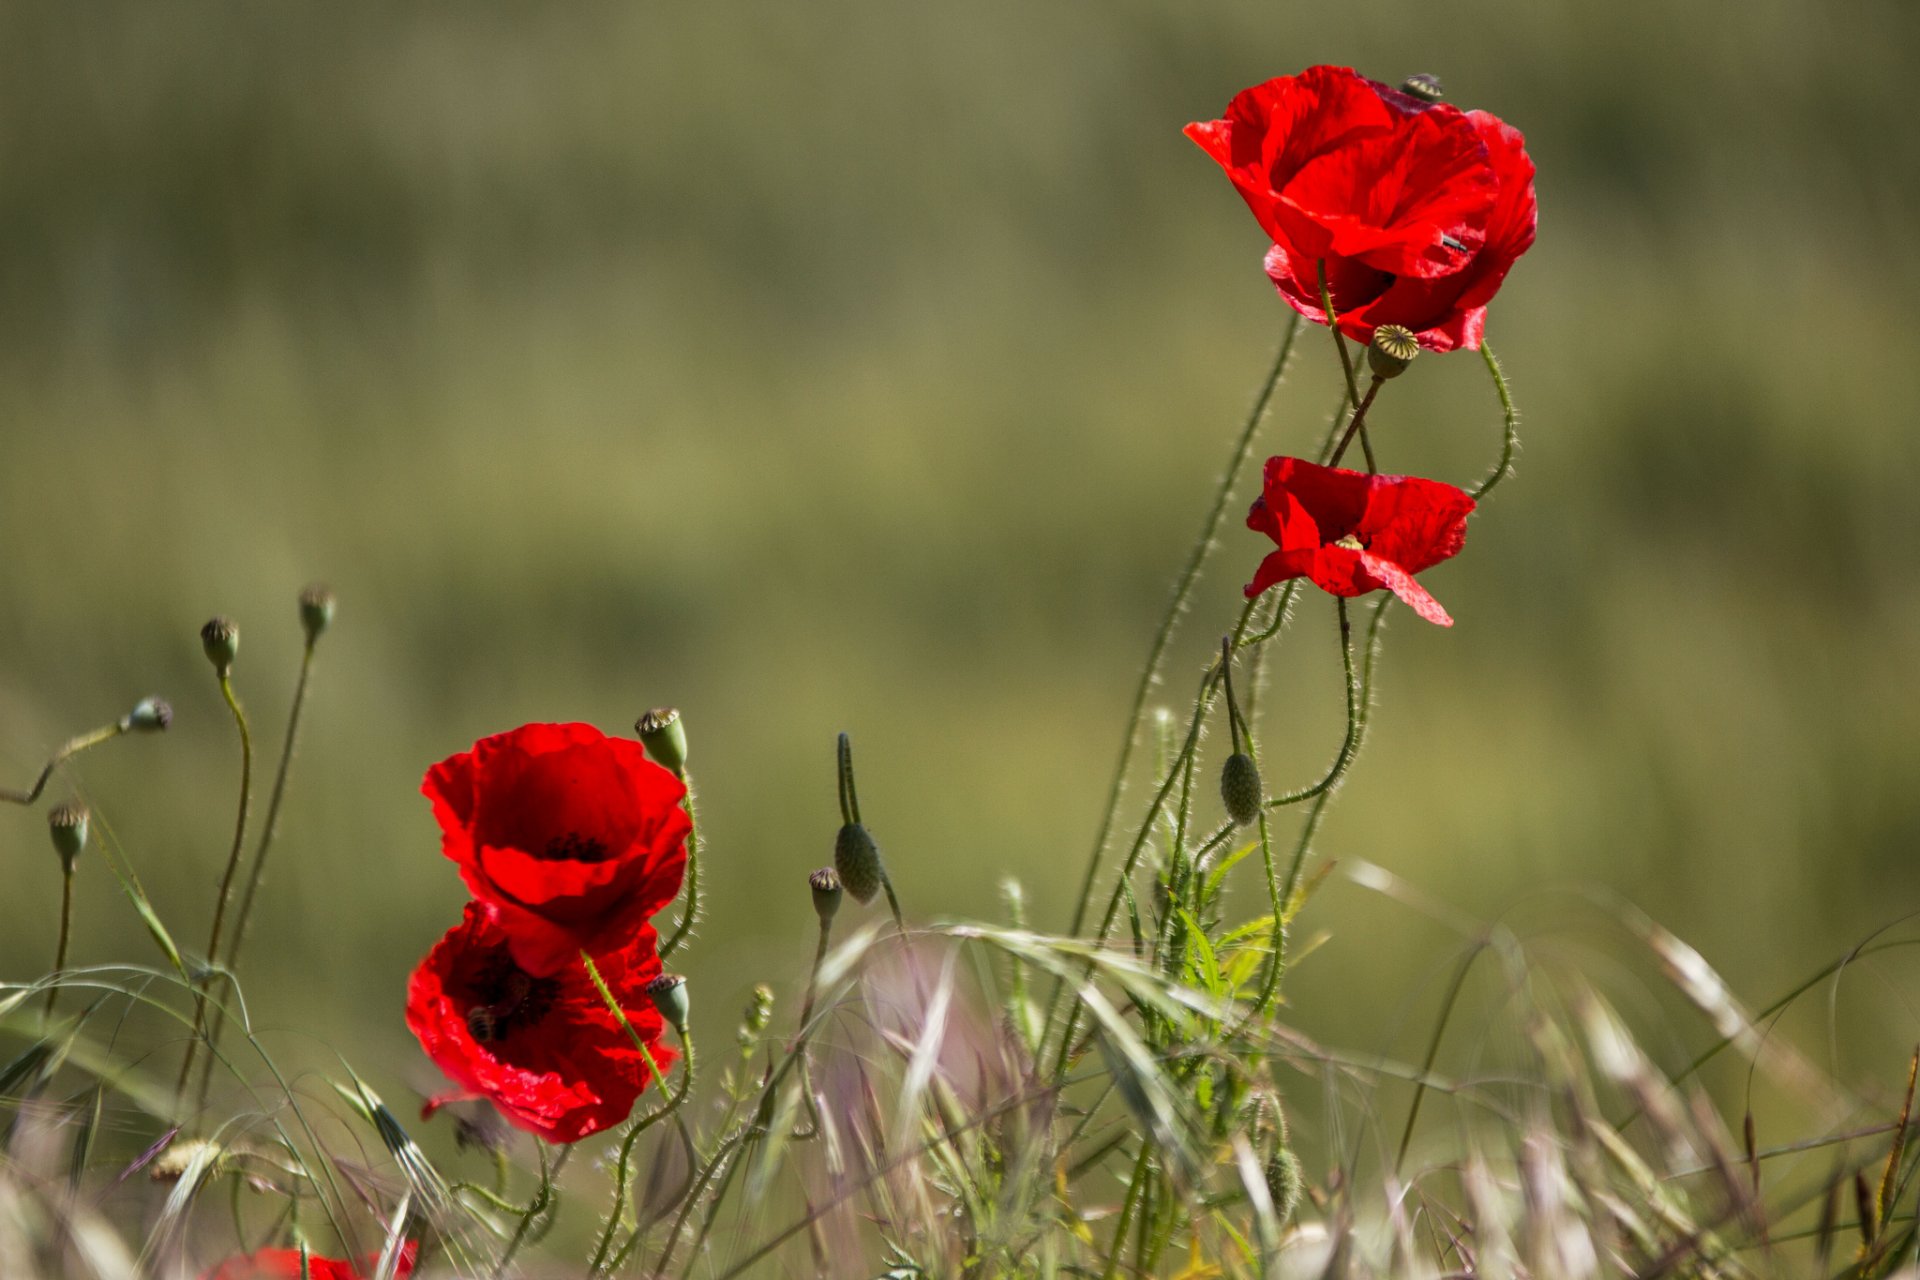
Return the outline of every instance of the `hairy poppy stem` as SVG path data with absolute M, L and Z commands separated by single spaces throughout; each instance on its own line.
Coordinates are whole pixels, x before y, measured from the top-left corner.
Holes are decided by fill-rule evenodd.
M 1102 1280 L 1117 1280 L 1126 1241 L 1145 1188 L 1153 1144 L 1142 1135 L 1140 1147 L 1106 1264 L 1102 1274 Z
M 671 934 L 660 947 L 658 954 L 663 961 L 678 948 L 699 916 L 699 841 L 695 794 L 691 775 L 683 773 L 682 778 L 686 788 L 684 804 L 690 823 L 687 840 L 686 904 Z
M 589 1277 L 607 1274 L 606 1265 L 614 1238 L 623 1222 L 628 1208 L 627 1194 L 632 1174 L 632 1156 L 638 1140 L 645 1131 L 679 1109 L 690 1091 L 695 1069 L 695 1051 L 690 1035 L 682 1031 L 680 1038 L 684 1056 L 680 1081 L 664 1105 L 633 1123 L 622 1141 L 617 1163 L 613 1207 L 590 1266 Z M 632 1028 L 593 967 L 590 959 L 582 956 L 604 999 L 632 1034 Z M 653 1055 L 644 1043 L 640 1043 L 641 1051 L 659 1087 L 665 1092 L 667 1084 Z
M 520 1222 L 494 1269 L 493 1280 L 498 1280 L 507 1273 L 512 1261 L 525 1241 L 535 1221 L 552 1206 L 554 1195 L 553 1171 L 549 1161 L 545 1142 L 537 1139 L 535 1143 L 540 1163 L 540 1183 L 533 1198 L 522 1214 Z
M 1339 315 L 1333 301 L 1326 271 L 1326 263 L 1323 257 L 1317 261 L 1316 268 L 1318 285 L 1323 311 L 1324 321 L 1332 334 L 1343 371 L 1349 408 L 1357 409 L 1361 399 L 1357 380 L 1356 367 L 1347 348 L 1344 336 L 1338 327 Z
M 1198 537 L 1176 582 L 1174 594 L 1162 618 L 1137 685 L 1105 805 L 1077 898 L 1069 933 L 1077 937 L 1085 924 L 1099 870 L 1118 814 L 1140 727 L 1152 689 L 1158 683 L 1161 666 L 1179 621 L 1184 614 L 1238 479 L 1252 452 L 1252 443 L 1284 374 L 1303 321 L 1297 313 L 1291 319 L 1234 446 Z M 1044 1027 L 1051 1027 L 1065 989 L 1064 979 L 1055 978 Z
M 53 981 L 48 990 L 44 1013 L 46 1020 L 50 1022 L 54 1014 L 60 989 L 58 978 L 66 966 L 69 950 L 74 878 L 73 866 L 70 862 L 64 867 L 61 915 L 52 976 Z
M 1492 349 L 1482 340 L 1480 351 L 1493 382 L 1501 404 L 1503 415 L 1503 442 L 1501 454 L 1492 473 L 1470 492 L 1476 502 L 1483 499 L 1503 480 L 1512 473 L 1512 465 L 1518 442 L 1518 427 L 1517 414 L 1511 392 L 1501 367 Z
M 236 724 L 242 748 L 241 784 L 233 840 L 218 894 L 206 955 L 209 968 L 216 964 L 226 911 L 243 846 L 250 805 L 252 753 L 250 730 L 244 711 L 234 692 L 229 672 L 222 670 L 219 675 L 219 686 Z M 183 1098 L 205 1029 L 207 1005 L 206 984 L 210 979 L 210 974 L 197 981 L 193 1038 L 189 1041 L 177 1089 Z
M 113 739 L 128 731 L 131 726 L 129 721 L 123 720 L 74 737 L 57 749 L 47 761 L 31 787 L 23 791 L 0 787 L 0 800 L 23 805 L 31 805 L 40 797 L 53 773 L 62 763 L 88 748 Z
M 1382 377 L 1374 375 L 1368 389 L 1351 418 L 1345 432 L 1325 465 L 1336 467 L 1357 434 L 1361 438 L 1370 473 L 1378 473 L 1365 433 L 1365 423 L 1367 415 L 1385 381 Z

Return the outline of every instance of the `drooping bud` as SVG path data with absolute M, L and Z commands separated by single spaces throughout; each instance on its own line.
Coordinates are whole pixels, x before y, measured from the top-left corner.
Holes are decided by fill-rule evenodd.
M 88 836 L 89 812 L 83 804 L 76 801 L 59 805 L 48 812 L 47 819 L 52 842 L 66 870 L 70 872 L 76 859 L 84 849 Z
M 307 586 L 301 593 L 299 599 L 299 610 L 301 621 L 310 646 L 330 627 L 335 612 L 336 598 L 332 590 L 324 584 L 314 583 Z
M 1440 81 L 1436 76 L 1426 73 L 1418 73 L 1405 80 L 1400 87 L 1402 93 L 1426 103 L 1432 104 L 1442 102 L 1444 95 Z
M 1392 379 L 1405 372 L 1419 352 L 1418 343 L 1411 331 L 1399 325 L 1383 325 L 1377 327 L 1368 348 L 1369 365 L 1375 375 L 1383 379 Z
M 686 979 L 682 975 L 663 973 L 650 981 L 645 988 L 646 993 L 661 1016 L 680 1034 L 685 1034 L 690 1008 L 689 996 Z
M 834 868 L 824 867 L 811 873 L 808 878 L 814 908 L 823 928 L 829 924 L 839 909 L 843 895 L 842 882 Z
M 1297 1158 L 1287 1146 L 1281 1144 L 1270 1155 L 1265 1166 L 1265 1179 L 1277 1222 L 1283 1225 L 1291 1218 L 1298 1206 L 1302 1188 L 1302 1175 Z
M 234 622 L 224 616 L 217 616 L 204 624 L 200 634 L 205 654 L 221 678 L 227 677 L 236 658 L 239 639 L 238 629 Z
M 168 728 L 173 718 L 173 710 L 166 700 L 154 696 L 142 700 L 119 722 L 122 731 L 159 732 Z
M 687 742 L 684 724 L 677 708 L 659 707 L 648 711 L 635 722 L 635 729 L 650 758 L 679 775 L 684 775 L 687 752 Z
M 1256 763 L 1250 755 L 1244 752 L 1235 752 L 1224 761 L 1220 781 L 1220 787 L 1223 804 L 1230 819 L 1237 825 L 1245 826 L 1259 818 L 1264 798 L 1262 780 Z
M 880 890 L 884 874 L 878 845 L 862 824 L 850 821 L 841 827 L 835 841 L 835 864 L 841 884 L 862 905 L 869 903 Z

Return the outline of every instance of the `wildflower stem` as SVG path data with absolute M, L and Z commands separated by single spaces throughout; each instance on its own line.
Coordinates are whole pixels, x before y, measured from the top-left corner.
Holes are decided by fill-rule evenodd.
M 1367 415 L 1386 379 L 1376 375 L 1372 379 L 1367 391 L 1353 414 L 1343 435 L 1327 462 L 1327 466 L 1337 466 L 1357 433 L 1361 437 L 1370 472 L 1378 472 L 1370 447 L 1366 440 L 1364 428 Z
M 1146 1185 L 1152 1144 L 1143 1137 L 1111 1247 L 1101 1280 L 1114 1280 L 1118 1276 L 1127 1237 Z
M 74 867 L 69 862 L 63 869 L 63 887 L 61 913 L 55 956 L 45 1007 L 45 1019 L 50 1022 L 54 1014 L 60 989 L 59 978 L 66 966 L 69 948 L 73 898 Z
M 241 785 L 233 840 L 217 898 L 206 956 L 209 969 L 216 965 L 226 911 L 243 846 L 250 803 L 252 752 L 250 731 L 244 711 L 234 692 L 230 675 L 223 670 L 219 676 L 220 690 L 236 723 L 242 750 Z M 177 1088 L 183 1097 L 206 1025 L 206 977 L 196 983 L 194 1034 L 188 1045 Z
M 31 787 L 23 791 L 0 787 L 0 800 L 23 805 L 32 805 L 43 792 L 54 771 L 67 760 L 88 748 L 110 740 L 129 730 L 130 725 L 124 720 L 74 737 L 64 744 L 48 759 Z
M 606 1275 L 605 1266 L 614 1238 L 623 1222 L 628 1205 L 627 1197 L 632 1175 L 632 1158 L 638 1139 L 648 1129 L 679 1109 L 688 1095 L 695 1072 L 695 1050 L 690 1036 L 683 1032 L 681 1037 L 684 1059 L 679 1083 L 664 1105 L 633 1123 L 622 1140 L 617 1163 L 613 1207 L 590 1266 L 589 1276 Z M 642 1042 L 641 1051 L 659 1087 L 664 1091 L 667 1087 L 655 1057 Z M 602 983 L 603 1000 L 609 1000 L 609 1007 L 619 1013 L 623 1025 L 630 1025 Z M 585 962 L 598 979 L 589 959 Z
M 494 1269 L 493 1278 L 498 1280 L 505 1275 L 513 1259 L 525 1241 L 535 1221 L 551 1207 L 554 1196 L 553 1174 L 544 1142 L 536 1139 L 535 1144 L 540 1164 L 540 1183 L 534 1196 L 522 1214 L 519 1224 Z
M 1297 314 L 1292 319 L 1238 437 L 1200 533 L 1178 578 L 1173 596 L 1159 626 L 1135 692 L 1120 753 L 1101 820 L 1076 903 L 1070 934 L 1078 935 L 1084 924 L 1097 875 L 1118 811 L 1139 728 L 1151 690 L 1158 681 L 1161 664 L 1178 623 L 1185 610 L 1240 473 L 1251 454 L 1251 444 L 1283 375 L 1302 322 Z M 1055 1002 L 1061 988 L 1056 983 Z
M 668 958 L 680 945 L 699 915 L 699 840 L 695 793 L 691 776 L 682 774 L 686 789 L 684 804 L 691 824 L 687 835 L 686 904 L 671 934 L 660 947 L 658 954 L 662 960 Z
M 1511 474 L 1514 455 L 1518 445 L 1517 414 L 1510 389 L 1497 358 L 1489 345 L 1482 341 L 1480 352 L 1493 381 L 1502 407 L 1503 417 L 1503 442 L 1501 454 L 1493 472 L 1482 481 L 1470 494 L 1477 502 L 1485 498 L 1495 486 Z

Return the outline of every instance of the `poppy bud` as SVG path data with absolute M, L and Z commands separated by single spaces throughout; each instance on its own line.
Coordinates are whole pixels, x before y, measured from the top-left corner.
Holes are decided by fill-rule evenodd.
M 85 806 L 77 802 L 69 802 L 56 807 L 48 812 L 47 819 L 52 842 L 66 869 L 70 872 L 74 863 L 86 844 L 88 833 L 89 813 Z
M 839 909 L 843 894 L 841 879 L 833 868 L 825 867 L 812 872 L 809 877 L 809 882 L 814 908 L 823 927 L 829 924 Z
M 220 677 L 224 679 L 228 675 L 237 655 L 239 636 L 237 627 L 230 619 L 218 616 L 206 622 L 200 633 L 204 652 Z
M 689 998 L 686 980 L 682 975 L 662 973 L 647 984 L 645 990 L 657 1011 L 679 1034 L 685 1034 L 689 1013 Z
M 679 775 L 684 775 L 687 747 L 685 728 L 678 710 L 672 707 L 659 707 L 648 711 L 635 722 L 635 729 L 650 757 L 656 762 Z
M 1433 104 L 1442 102 L 1444 94 L 1440 81 L 1436 76 L 1426 73 L 1418 73 L 1405 80 L 1400 87 L 1402 93 L 1426 103 Z
M 1376 328 L 1367 353 L 1370 367 L 1376 376 L 1383 379 L 1394 378 L 1405 372 L 1419 352 L 1417 341 L 1411 331 L 1399 325 L 1384 325 Z
M 1265 1179 L 1277 1222 L 1283 1225 L 1291 1218 L 1297 1207 L 1302 1188 L 1302 1178 L 1298 1160 L 1288 1147 L 1281 1145 L 1276 1148 L 1265 1164 Z
M 1257 765 L 1251 756 L 1243 752 L 1236 752 L 1225 759 L 1220 780 L 1220 790 L 1225 809 L 1234 823 L 1243 826 L 1253 822 L 1260 816 L 1263 800 L 1263 785 Z
M 329 627 L 334 615 L 336 599 L 331 589 L 322 583 L 312 583 L 301 592 L 299 599 L 300 618 L 310 644 L 316 641 Z
M 174 712 L 166 700 L 154 696 L 141 700 L 119 723 L 123 731 L 157 732 L 164 730 L 170 725 Z
M 861 823 L 850 822 L 843 825 L 838 834 L 835 845 L 835 864 L 839 879 L 847 892 L 863 905 L 869 903 L 880 890 L 883 874 L 880 852 L 875 841 Z

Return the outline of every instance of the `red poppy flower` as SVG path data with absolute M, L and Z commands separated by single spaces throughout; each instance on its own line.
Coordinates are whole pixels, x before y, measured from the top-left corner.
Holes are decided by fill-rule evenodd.
M 625 948 L 648 919 L 675 898 L 681 886 L 690 820 L 681 805 L 686 787 L 675 774 L 648 759 L 639 743 L 607 736 L 585 724 L 530 724 L 480 741 L 428 770 L 422 787 L 442 828 L 442 852 L 457 863 L 473 896 L 496 907 L 520 967 L 539 976 L 569 966 L 582 948 L 594 953 Z
M 520 967 L 495 907 L 472 901 L 461 924 L 445 935 L 411 976 L 406 1021 L 430 1058 L 461 1088 L 490 1099 L 514 1124 L 556 1142 L 572 1142 L 622 1122 L 653 1077 L 653 1068 L 605 1004 L 577 956 L 571 965 L 540 976 Z M 663 1021 L 643 989 L 661 971 L 652 928 L 642 924 L 631 946 L 595 957 L 595 964 L 662 1074 L 669 1070 L 677 1055 L 662 1039 Z
M 1263 494 L 1250 509 L 1247 526 L 1272 538 L 1279 548 L 1267 556 L 1244 591 L 1250 599 L 1278 583 L 1304 575 L 1331 594 L 1350 598 L 1386 587 L 1427 621 L 1449 627 L 1453 621 L 1442 606 L 1414 580 L 1414 575 L 1456 554 L 1464 543 L 1466 517 L 1475 507 L 1474 499 L 1453 485 L 1415 477 L 1376 475 L 1319 465 L 1294 457 L 1275 457 L 1266 463 Z
M 203 1280 L 300 1280 L 303 1274 L 300 1252 L 296 1249 L 264 1249 L 251 1254 L 230 1259 L 203 1275 Z M 378 1270 L 378 1256 L 368 1257 L 361 1269 L 347 1261 L 327 1259 L 309 1254 L 307 1261 L 309 1280 L 361 1280 Z M 402 1280 L 412 1273 L 418 1245 L 410 1240 L 402 1246 L 394 1275 Z
M 1532 165 L 1520 134 L 1491 115 L 1422 101 L 1338 67 L 1317 67 L 1246 90 L 1234 99 L 1223 119 L 1190 125 L 1185 132 L 1223 167 L 1273 242 L 1266 270 L 1290 306 L 1323 324 L 1319 279 L 1322 261 L 1342 331 L 1364 343 L 1379 324 L 1402 324 L 1432 351 L 1479 346 L 1486 308 L 1514 262 L 1533 242 L 1536 220 Z

